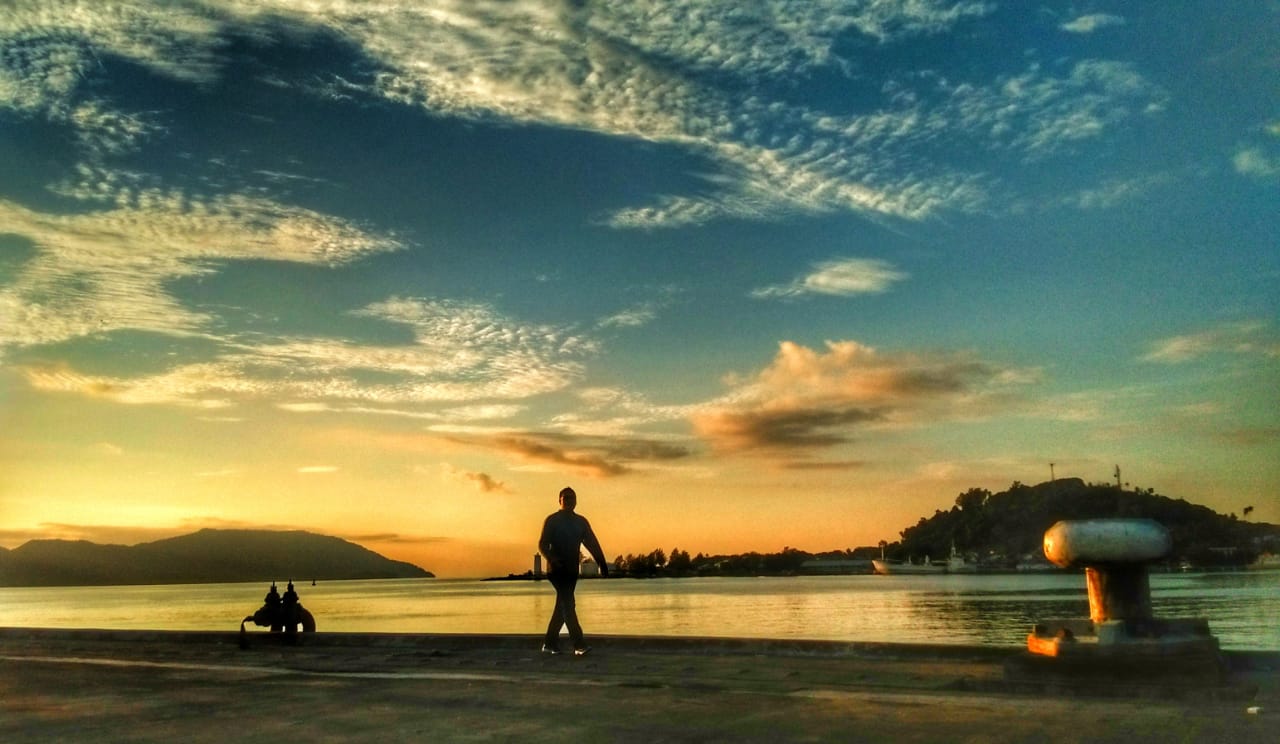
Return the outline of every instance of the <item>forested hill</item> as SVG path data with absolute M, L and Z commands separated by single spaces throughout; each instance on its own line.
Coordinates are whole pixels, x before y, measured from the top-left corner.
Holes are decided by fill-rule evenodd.
M 976 487 L 958 496 L 952 509 L 938 512 L 901 531 L 901 540 L 887 547 L 892 557 L 922 556 L 945 557 L 953 543 L 960 551 L 976 553 L 984 557 L 1003 556 L 1012 561 L 1023 555 L 1040 555 L 1044 532 L 1058 520 L 1127 517 L 1154 519 L 1171 532 L 1174 559 L 1186 558 L 1199 565 L 1246 563 L 1262 551 L 1280 548 L 1280 525 L 1250 522 L 1235 515 L 1221 515 L 1206 507 L 1156 494 L 1153 490 L 1126 490 L 1113 485 L 1088 484 L 1073 477 L 1028 486 L 1015 482 L 1006 492 L 994 493 Z M 1242 505 L 1245 518 L 1253 507 Z
M 0 551 L 0 586 L 116 585 L 260 581 L 373 579 L 433 577 L 431 573 L 413 564 L 392 560 L 346 540 L 302 531 L 226 530 L 207 529 L 188 535 L 132 546 L 102 545 L 84 541 L 34 540 L 12 550 Z

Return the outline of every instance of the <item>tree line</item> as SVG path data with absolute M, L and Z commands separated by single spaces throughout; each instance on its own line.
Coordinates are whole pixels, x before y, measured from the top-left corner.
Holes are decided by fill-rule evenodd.
M 691 556 L 689 552 L 674 548 L 669 555 L 659 548 L 645 554 L 629 554 L 616 556 L 610 567 L 611 576 L 638 578 L 698 576 L 732 576 L 791 575 L 819 572 L 804 564 L 816 559 L 858 560 L 869 561 L 877 549 L 869 547 L 813 553 L 787 546 L 777 553 L 750 552 L 741 554 L 708 555 L 701 553 Z
M 1224 516 L 1204 506 L 1159 495 L 1152 489 L 1124 487 L 1117 484 L 1093 484 L 1074 477 L 1028 486 L 1016 481 L 1005 491 L 997 493 L 974 487 L 957 496 L 951 510 L 939 511 L 900 532 L 900 541 L 884 544 L 887 555 L 894 558 L 945 556 L 954 544 L 957 550 L 993 564 L 1013 564 L 1019 557 L 1040 555 L 1044 532 L 1059 520 L 1106 518 L 1144 518 L 1154 520 L 1169 530 L 1173 545 L 1172 560 L 1186 559 L 1200 566 L 1246 564 L 1262 552 L 1280 550 L 1280 526 L 1244 521 L 1234 513 Z M 1247 518 L 1254 508 L 1245 505 L 1241 511 Z
M 1240 510 L 1243 516 L 1218 514 L 1209 508 L 1156 494 L 1155 490 L 1108 484 L 1092 484 L 1077 478 L 1062 478 L 1030 487 L 1015 480 L 1007 490 L 997 493 L 975 487 L 958 494 L 950 510 L 941 510 L 900 531 L 898 540 L 877 545 L 814 553 L 787 547 L 776 553 L 753 552 L 729 555 L 695 555 L 675 547 L 668 553 L 659 548 L 645 554 L 617 555 L 610 567 L 612 576 L 641 578 L 719 575 L 726 576 L 787 575 L 830 572 L 805 564 L 816 559 L 864 563 L 883 554 L 892 559 L 942 558 L 954 548 L 992 568 L 1013 568 L 1020 559 L 1042 557 L 1043 533 L 1058 520 L 1127 517 L 1152 519 L 1169 529 L 1173 544 L 1172 562 L 1184 559 L 1203 567 L 1247 564 L 1263 552 L 1280 552 L 1280 526 L 1246 521 L 1254 507 L 1247 505 Z

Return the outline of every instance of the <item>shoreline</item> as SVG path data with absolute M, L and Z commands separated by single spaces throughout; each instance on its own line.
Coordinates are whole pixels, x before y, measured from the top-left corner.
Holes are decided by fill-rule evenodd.
M 1021 649 L 1005 647 L 748 639 L 588 636 L 594 650 L 585 657 L 541 655 L 538 636 L 327 633 L 301 634 L 294 646 L 281 634 L 250 632 L 244 649 L 238 633 L 223 631 L 137 631 L 0 628 L 0 739 L 7 741 L 83 740 L 210 741 L 248 734 L 351 741 L 407 739 L 556 741 L 571 734 L 606 741 L 980 740 L 985 741 L 1280 741 L 1280 652 L 1224 652 L 1232 682 L 1216 687 L 1195 680 L 1162 685 L 1034 684 L 1006 679 L 1006 665 Z

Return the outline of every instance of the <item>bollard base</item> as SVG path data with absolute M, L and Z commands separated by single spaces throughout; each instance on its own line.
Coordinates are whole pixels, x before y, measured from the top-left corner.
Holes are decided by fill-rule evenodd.
M 1101 655 L 1090 658 L 1083 655 L 1051 657 L 1025 651 L 1004 662 L 1003 677 L 1013 689 L 1028 693 L 1090 697 L 1204 700 L 1248 700 L 1256 697 L 1258 686 L 1232 675 L 1229 666 L 1220 654 L 1188 654 L 1173 656 L 1135 656 L 1119 654 Z
M 1027 638 L 1027 651 L 1041 656 L 1054 657 L 1158 659 L 1218 654 L 1218 640 L 1211 634 L 1207 619 L 1164 619 L 1144 618 L 1132 620 L 1112 620 L 1097 622 L 1087 619 L 1061 619 L 1047 620 L 1037 624 Z
M 1095 623 L 1087 619 L 1050 620 L 1037 624 L 1027 639 L 1027 651 L 1005 663 L 1005 680 L 1030 688 L 1089 695 L 1158 696 L 1220 696 L 1232 699 L 1248 696 L 1249 692 L 1232 682 L 1215 637 L 1210 634 L 1207 619 L 1177 619 L 1159 620 L 1149 619 Z

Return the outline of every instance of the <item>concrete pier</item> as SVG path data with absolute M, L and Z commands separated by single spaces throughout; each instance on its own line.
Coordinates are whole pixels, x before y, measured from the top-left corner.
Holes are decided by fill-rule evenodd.
M 292 646 L 260 633 L 248 650 L 239 649 L 237 633 L 0 629 L 0 741 L 222 742 L 231 739 L 286 741 L 426 741 L 789 742 L 793 741 L 996 742 L 1051 741 L 1125 742 L 1274 742 L 1280 740 L 1280 653 L 1224 654 L 1237 681 L 1232 694 L 1205 695 L 1192 686 L 1169 698 L 1138 683 L 1109 690 L 1012 684 L 1002 670 L 1020 648 L 723 639 L 594 636 L 591 656 L 541 656 L 538 636 L 465 636 L 313 633 Z

